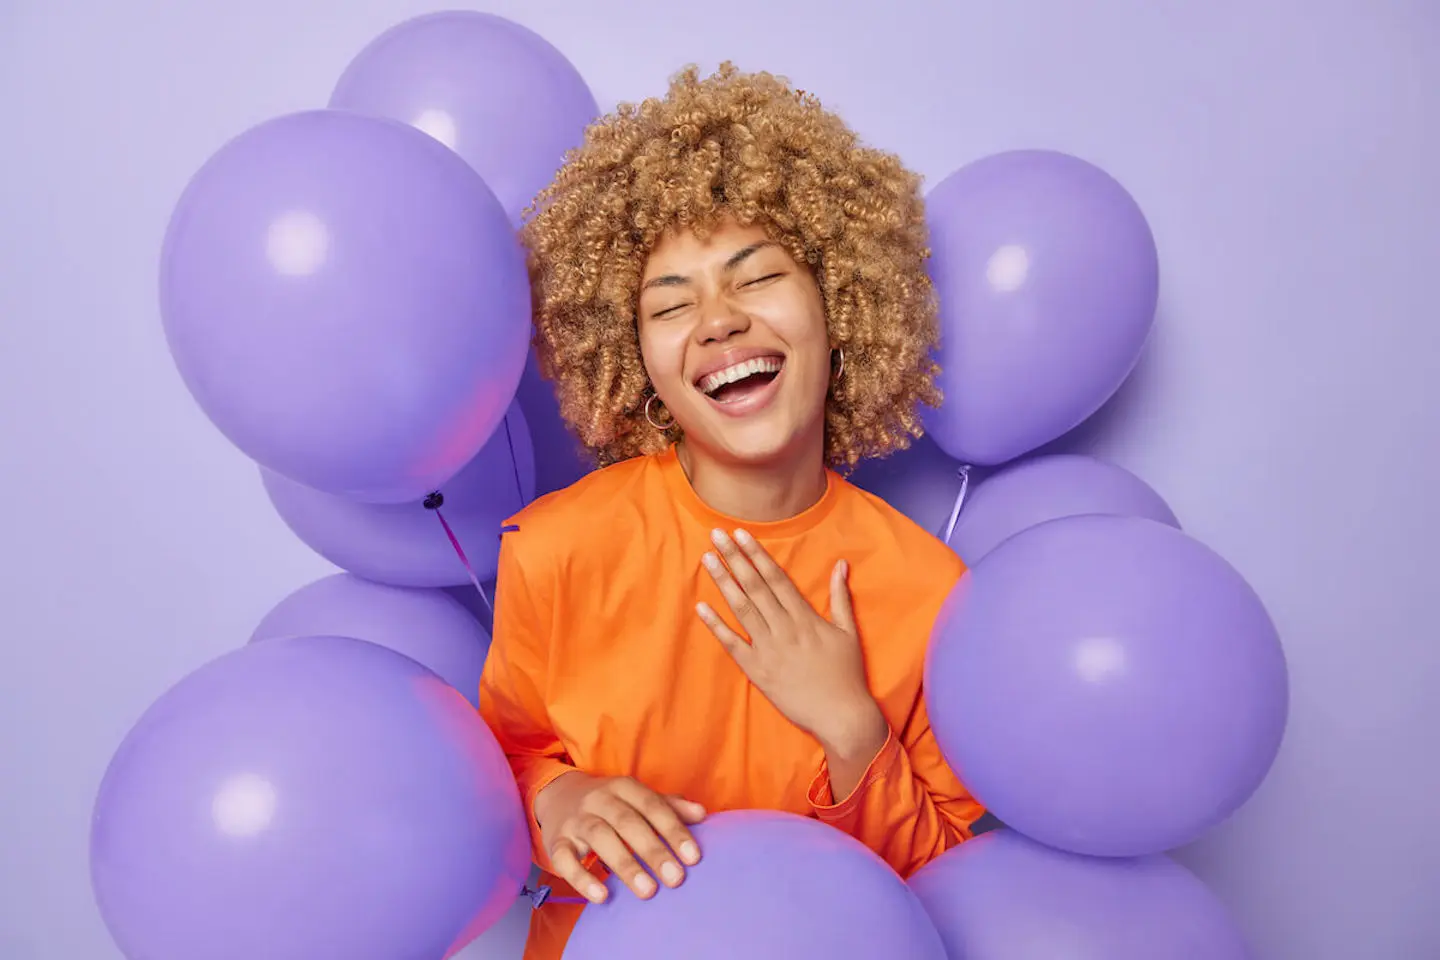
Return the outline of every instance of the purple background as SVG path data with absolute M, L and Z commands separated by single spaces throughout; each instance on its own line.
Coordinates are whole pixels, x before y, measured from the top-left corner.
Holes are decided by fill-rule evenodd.
M 1234 819 L 1182 855 L 1232 907 L 1264 960 L 1415 960 L 1440 954 L 1440 843 L 1433 823 L 1440 798 L 1440 642 L 1433 607 L 1440 471 L 1440 338 L 1431 278 L 1440 246 L 1440 10 L 1425 0 L 1224 0 L 1212 3 L 1043 0 L 867 4 L 732 0 L 720 10 L 649 0 L 604 3 L 512 1 L 484 6 L 538 30 L 572 58 L 604 105 L 661 91 L 670 71 L 689 60 L 787 72 L 875 141 L 899 152 L 933 183 L 961 164 L 997 149 L 1038 146 L 1068 150 L 1100 164 L 1134 192 L 1161 245 L 1162 289 L 1158 336 L 1118 400 L 1059 446 L 1109 455 L 1157 487 L 1187 528 L 1230 559 L 1265 598 L 1288 646 L 1295 698 L 1287 742 L 1269 781 Z M 0 956 L 8 960 L 107 960 L 117 957 L 93 907 L 86 871 L 87 818 L 104 764 L 140 711 L 183 673 L 242 643 L 275 602 L 331 568 L 293 537 L 270 508 L 255 471 L 198 412 L 166 355 L 156 305 L 156 263 L 165 220 L 187 176 L 230 135 L 278 113 L 322 105 L 348 59 L 388 25 L 438 6 L 389 0 L 145 1 L 5 0 L 0 14 L 0 496 Z M 953 493 L 948 465 L 923 449 L 864 475 L 937 527 Z M 465 960 L 518 957 L 520 910 L 465 954 Z

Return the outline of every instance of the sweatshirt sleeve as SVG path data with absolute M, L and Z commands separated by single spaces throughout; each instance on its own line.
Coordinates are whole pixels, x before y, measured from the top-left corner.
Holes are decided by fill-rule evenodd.
M 971 827 L 985 812 L 946 764 L 933 734 L 922 693 L 901 733 L 892 732 L 850 795 L 837 802 L 832 793 L 828 765 L 823 763 L 809 790 L 809 801 L 817 818 L 847 832 L 876 852 L 905 879 L 948 849 L 972 837 Z
M 523 568 L 517 555 L 515 533 L 502 533 L 495 593 L 492 641 L 480 682 L 479 713 L 495 735 L 510 764 L 518 785 L 529 828 L 534 862 L 544 870 L 552 869 L 534 813 L 535 796 L 558 777 L 575 769 L 550 724 L 545 699 L 550 637 L 549 622 L 553 587 L 540 572 Z

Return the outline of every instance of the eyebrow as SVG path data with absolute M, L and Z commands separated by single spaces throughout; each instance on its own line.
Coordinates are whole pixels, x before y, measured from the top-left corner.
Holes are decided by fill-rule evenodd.
M 743 248 L 731 255 L 722 268 L 724 272 L 733 271 L 752 255 L 763 248 L 774 245 L 774 241 L 767 240 L 757 242 Z M 689 277 L 675 274 L 666 274 L 651 279 L 643 284 L 642 290 L 654 287 L 664 287 L 688 285 L 691 281 Z

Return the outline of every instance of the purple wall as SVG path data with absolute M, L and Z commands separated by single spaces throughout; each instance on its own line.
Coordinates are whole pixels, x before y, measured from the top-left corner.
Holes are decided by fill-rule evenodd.
M 935 181 L 962 163 L 1001 148 L 1044 145 L 1080 154 L 1113 172 L 1146 208 L 1162 248 L 1162 308 L 1154 347 L 1119 400 L 1069 443 L 1118 459 L 1163 492 L 1189 530 L 1230 558 L 1265 597 L 1284 634 L 1293 672 L 1293 725 L 1271 780 L 1234 820 L 1183 855 L 1231 904 L 1265 960 L 1413 960 L 1440 955 L 1440 849 L 1433 824 L 1440 790 L 1440 638 L 1434 614 L 1440 471 L 1440 333 L 1432 287 L 1440 241 L 1440 12 L 1422 0 L 1223 0 L 1211 3 L 1042 0 L 866 4 L 733 0 L 718 7 L 643 0 L 607 4 L 515 1 L 486 6 L 536 28 L 570 55 L 605 104 L 654 92 L 686 60 L 784 71 Z M 323 104 L 345 62 L 382 28 L 432 6 L 392 0 L 104 3 L 99 0 L 5 0 L 0 14 L 0 534 L 0 957 L 17 960 L 117 957 L 91 903 L 86 864 L 87 817 L 101 771 L 128 726 L 170 682 L 244 640 L 272 603 L 329 568 L 294 539 L 269 507 L 254 469 L 208 425 L 182 387 L 162 343 L 155 298 L 159 237 L 183 181 L 227 136 L 276 113 Z M 939 520 L 952 491 L 945 471 L 916 471 L 904 480 Z M 465 957 L 516 957 L 522 917 L 517 913 Z

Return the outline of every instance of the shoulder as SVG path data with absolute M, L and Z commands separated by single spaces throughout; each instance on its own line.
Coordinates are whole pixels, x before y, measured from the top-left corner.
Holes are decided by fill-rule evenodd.
M 922 590 L 937 589 L 947 592 L 967 569 L 959 556 L 944 542 L 883 499 L 845 480 L 840 480 L 846 507 L 839 520 L 855 528 L 853 535 L 863 537 L 874 552 L 871 561 L 875 566 L 892 570 L 909 584 Z
M 867 668 L 874 689 L 883 699 L 901 705 L 896 716 L 907 715 L 919 694 L 923 680 L 924 662 L 935 620 L 966 570 L 962 560 L 944 542 L 879 497 L 846 482 L 843 510 L 838 511 L 836 535 L 847 558 L 853 558 L 848 580 L 855 617 L 865 649 Z
M 663 494 L 663 479 L 653 456 L 640 456 L 595 470 L 568 486 L 537 498 L 520 511 L 505 520 L 501 529 L 502 551 L 529 569 L 562 565 L 580 550 L 620 540 L 636 514 L 644 512 L 646 504 Z
M 538 497 L 520 511 L 505 520 L 505 529 L 546 537 L 570 531 L 580 522 L 593 523 L 602 518 L 605 510 L 628 500 L 643 499 L 663 482 L 654 456 L 639 456 L 595 470 L 566 487 Z

